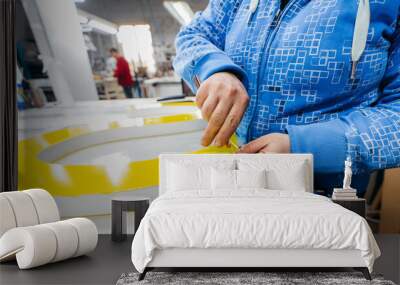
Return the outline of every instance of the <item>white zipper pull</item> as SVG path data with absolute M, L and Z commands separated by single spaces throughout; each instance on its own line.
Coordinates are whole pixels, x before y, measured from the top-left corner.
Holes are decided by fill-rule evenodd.
M 252 16 L 255 12 L 258 6 L 259 2 L 259 0 L 251 0 L 250 2 L 249 9 L 249 13 L 247 21 L 248 25 L 250 23 Z
M 358 62 L 365 49 L 368 35 L 368 30 L 370 22 L 370 11 L 369 0 L 359 0 L 358 7 L 355 24 L 354 28 L 352 45 L 351 56 L 352 62 L 351 79 L 354 80 L 355 78 L 356 70 Z

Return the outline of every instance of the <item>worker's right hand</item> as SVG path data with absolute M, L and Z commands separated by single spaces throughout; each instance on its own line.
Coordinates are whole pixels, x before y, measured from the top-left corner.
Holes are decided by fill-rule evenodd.
M 197 91 L 196 100 L 197 105 L 201 110 L 203 118 L 209 122 L 204 132 L 201 142 L 202 146 L 209 146 L 214 140 L 215 146 L 223 146 L 228 144 L 230 138 L 235 131 L 239 124 L 245 111 L 249 101 L 249 97 L 245 88 L 240 80 L 235 75 L 228 72 L 220 72 L 214 74 L 202 83 Z

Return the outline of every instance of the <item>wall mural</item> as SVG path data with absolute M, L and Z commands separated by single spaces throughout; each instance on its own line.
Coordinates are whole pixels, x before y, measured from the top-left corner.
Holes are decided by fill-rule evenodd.
M 18 140 L 18 184 L 20 190 L 32 188 L 44 188 L 54 196 L 63 218 L 79 216 L 89 217 L 96 222 L 100 232 L 110 232 L 111 197 L 122 194 L 144 196 L 155 198 L 158 194 L 158 157 L 160 153 L 172 152 L 197 153 L 231 153 L 237 150 L 233 147 L 217 148 L 213 147 L 203 148 L 199 142 L 206 124 L 192 97 L 172 101 L 158 102 L 158 97 L 185 93 L 181 81 L 172 71 L 172 61 L 175 52 L 173 40 L 180 26 L 162 5 L 156 9 L 147 5 L 143 5 L 143 13 L 148 15 L 149 23 L 131 24 L 137 22 L 133 17 L 141 17 L 132 1 L 122 1 L 118 11 L 109 14 L 104 5 L 113 5 L 108 1 L 88 1 L 84 2 L 62 1 L 18 0 L 16 30 L 17 52 Z M 122 57 L 125 62 L 126 71 L 131 79 L 122 82 L 116 72 Z M 150 51 L 160 45 L 170 47 L 164 50 Z M 133 18 L 127 22 L 122 19 L 123 15 Z M 159 21 L 174 24 L 161 26 Z M 124 13 L 133 8 L 135 13 Z M 60 19 L 69 19 L 67 25 Z M 148 61 L 154 63 L 150 69 Z
M 171 103 L 156 103 L 154 99 L 139 99 L 106 102 L 96 102 L 97 107 L 88 113 L 86 106 L 67 109 L 55 108 L 41 111 L 41 115 L 35 118 L 34 112 L 24 112 L 20 114 L 20 120 L 24 120 L 25 134 L 34 131 L 33 135 L 21 136 L 19 143 L 19 189 L 40 188 L 48 190 L 57 199 L 62 217 L 81 216 L 100 216 L 109 215 L 111 197 L 122 192 L 155 197 L 158 193 L 158 154 L 168 152 L 203 153 L 232 153 L 237 150 L 234 146 L 218 148 L 212 146 L 205 148 L 200 145 L 201 134 L 206 124 L 193 102 Z M 79 109 L 86 110 L 84 117 Z M 42 118 L 47 111 L 47 119 Z M 34 130 L 40 126 L 40 131 Z

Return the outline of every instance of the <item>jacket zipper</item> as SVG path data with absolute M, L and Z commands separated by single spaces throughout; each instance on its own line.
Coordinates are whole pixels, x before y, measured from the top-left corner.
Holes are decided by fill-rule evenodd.
M 275 36 L 278 30 L 281 23 L 282 18 L 296 1 L 297 0 L 290 0 L 282 10 L 279 7 L 272 21 L 270 26 L 268 27 L 269 33 L 261 49 L 261 50 L 265 50 L 260 60 L 259 68 L 258 69 L 256 90 L 257 90 L 256 96 L 256 100 L 253 112 L 251 116 L 250 124 L 249 124 L 247 137 L 247 141 L 250 141 L 252 134 L 252 125 L 254 121 L 255 114 L 259 99 L 259 92 L 260 74 L 264 74 L 266 65 L 265 60 L 267 55 L 268 57 L 270 47 Z

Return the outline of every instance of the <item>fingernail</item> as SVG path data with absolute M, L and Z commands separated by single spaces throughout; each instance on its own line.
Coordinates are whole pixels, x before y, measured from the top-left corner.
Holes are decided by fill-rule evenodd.
M 216 141 L 215 144 L 215 146 L 220 147 L 222 147 L 222 143 L 220 141 Z

